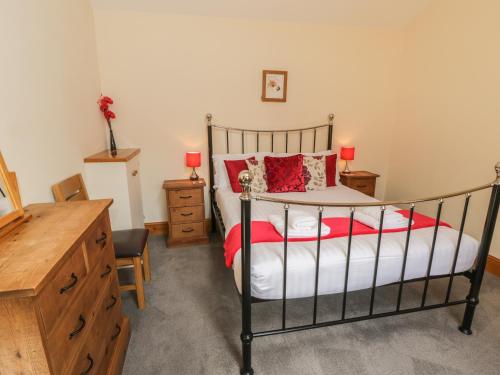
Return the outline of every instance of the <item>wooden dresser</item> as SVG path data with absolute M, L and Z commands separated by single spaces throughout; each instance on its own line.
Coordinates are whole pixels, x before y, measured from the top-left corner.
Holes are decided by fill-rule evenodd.
M 163 187 L 166 191 L 167 206 L 169 225 L 169 236 L 166 244 L 170 246 L 181 243 L 204 242 L 208 241 L 207 229 L 206 228 L 204 194 L 205 181 L 201 178 L 195 182 L 188 179 L 174 180 L 168 180 L 164 181 Z
M 32 219 L 0 239 L 0 374 L 120 374 L 131 334 L 128 320 L 123 314 L 118 284 L 108 210 L 112 200 L 98 200 L 49 204 L 38 204 L 27 206 L 26 213 L 32 215 Z

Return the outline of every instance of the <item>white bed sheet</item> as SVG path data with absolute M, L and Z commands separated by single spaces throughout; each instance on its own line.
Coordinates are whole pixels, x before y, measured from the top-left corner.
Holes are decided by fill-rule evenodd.
M 252 296 L 261 299 L 282 299 L 283 289 L 283 243 L 252 243 L 251 276 Z M 316 241 L 288 242 L 287 299 L 314 296 L 316 258 Z M 320 257 L 318 295 L 330 294 L 343 292 L 344 284 L 348 236 L 326 240 L 322 240 Z M 353 236 L 348 285 L 348 291 L 370 288 L 373 280 L 376 249 L 378 234 Z M 406 237 L 406 232 L 383 233 L 376 285 L 386 285 L 400 280 Z M 404 278 L 407 280 L 426 276 L 434 228 L 415 229 L 411 232 L 407 264 Z M 325 190 L 302 193 L 264 194 L 293 200 L 331 202 L 368 202 L 377 200 L 343 185 L 339 185 Z M 447 227 L 439 227 L 431 275 L 450 274 L 459 231 Z M 216 197 L 226 229 L 226 237 L 233 226 L 240 223 L 240 205 L 239 194 L 226 189 L 216 191 Z M 462 240 L 455 272 L 462 272 L 471 268 L 477 255 L 478 241 L 464 233 Z M 252 220 L 262 220 L 267 221 L 270 214 L 283 211 L 282 205 L 254 200 L 252 204 Z M 241 293 L 241 250 L 234 257 L 233 268 L 236 286 Z M 326 208 L 322 217 L 349 216 L 349 210 L 342 208 Z M 317 208 L 301 206 L 300 210 L 307 210 L 317 215 Z

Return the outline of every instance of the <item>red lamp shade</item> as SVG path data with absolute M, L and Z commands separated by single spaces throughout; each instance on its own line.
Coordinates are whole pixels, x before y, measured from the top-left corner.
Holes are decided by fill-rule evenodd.
M 343 160 L 354 160 L 355 147 L 341 147 L 340 158 Z
M 201 153 L 199 152 L 186 152 L 185 156 L 186 160 L 186 166 L 189 167 L 200 167 L 201 165 Z

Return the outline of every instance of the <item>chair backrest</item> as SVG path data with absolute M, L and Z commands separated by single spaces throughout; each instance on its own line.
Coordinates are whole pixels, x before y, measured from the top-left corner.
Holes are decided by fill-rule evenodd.
M 56 202 L 76 201 L 85 200 L 89 199 L 87 191 L 81 174 L 77 174 L 62 181 L 52 186 L 53 194 Z

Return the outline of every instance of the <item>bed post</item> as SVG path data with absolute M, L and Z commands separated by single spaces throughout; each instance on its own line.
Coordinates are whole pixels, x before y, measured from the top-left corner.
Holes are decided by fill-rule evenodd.
M 242 342 L 242 351 L 243 363 L 239 374 L 246 375 L 252 375 L 254 372 L 251 365 L 251 346 L 253 338 L 251 323 L 251 280 L 250 276 L 251 252 L 251 190 L 250 186 L 252 181 L 252 174 L 248 171 L 242 171 L 239 175 L 239 182 L 242 188 L 242 194 L 240 195 L 241 207 L 241 240 L 242 284 L 242 329 L 240 338 Z
M 335 115 L 333 114 L 329 114 L 328 119 L 328 145 L 327 143 L 328 150 L 333 150 L 333 143 L 332 145 L 333 137 L 333 121 L 335 117 Z
M 208 113 L 206 115 L 208 134 L 209 170 L 209 174 L 210 178 L 209 187 L 211 214 L 211 230 L 213 234 L 217 231 L 216 226 L 216 220 L 214 208 L 215 197 L 214 182 L 214 176 L 213 155 L 213 151 L 212 128 L 212 114 Z
M 500 198 L 500 161 L 495 167 L 497 176 L 496 180 L 492 184 L 492 191 L 484 228 L 479 249 L 479 253 L 476 266 L 471 279 L 471 285 L 469 293 L 467 297 L 467 303 L 462 323 L 458 330 L 467 335 L 472 335 L 471 325 L 473 320 L 475 309 L 479 302 L 479 294 L 483 278 L 488 256 L 489 250 L 492 240 L 498 214 Z

